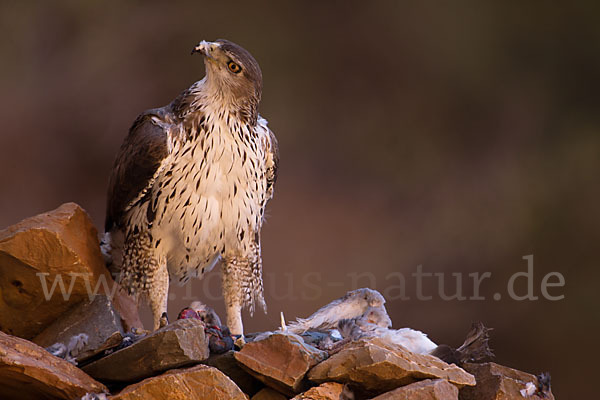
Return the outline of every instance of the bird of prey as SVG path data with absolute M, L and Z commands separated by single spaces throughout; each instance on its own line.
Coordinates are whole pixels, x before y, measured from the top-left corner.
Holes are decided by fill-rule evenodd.
M 191 52 L 203 55 L 206 72 L 205 77 L 184 91 L 168 105 L 143 112 L 134 122 L 117 155 L 109 184 L 103 250 L 109 253 L 113 271 L 118 272 L 120 282 L 131 294 L 148 302 L 152 310 L 155 330 L 161 326 L 161 317 L 166 317 L 169 281 L 184 283 L 191 277 L 201 277 L 216 265 L 222 265 L 222 279 L 228 326 L 234 335 L 243 335 L 241 310 L 247 307 L 252 315 L 257 305 L 266 312 L 263 290 L 260 234 L 267 202 L 272 197 L 279 158 L 277 140 L 258 111 L 262 88 L 262 75 L 259 65 L 250 53 L 240 46 L 227 40 L 220 39 L 214 42 L 201 41 Z

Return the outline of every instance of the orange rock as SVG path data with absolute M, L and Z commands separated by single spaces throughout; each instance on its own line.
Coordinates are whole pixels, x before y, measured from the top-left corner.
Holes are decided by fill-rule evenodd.
M 512 399 L 525 399 L 521 395 L 520 390 L 524 389 L 529 381 L 537 385 L 537 379 L 534 375 L 490 362 L 482 364 L 464 364 L 464 368 L 475 376 L 478 384 L 474 387 L 460 389 L 460 400 L 489 400 Z M 525 397 L 529 400 L 554 400 L 553 393 L 547 393 L 547 396 L 542 398 L 536 395 Z
M 90 301 L 89 295 L 98 287 L 103 293 L 105 286 L 109 290 L 113 288 L 114 283 L 105 265 L 100 251 L 97 231 L 87 213 L 74 203 L 67 203 L 52 211 L 29 218 L 0 231 L 0 330 L 10 334 L 29 339 L 34 337 L 65 312 L 83 300 Z M 120 299 L 114 303 L 126 303 L 126 299 Z M 102 286 L 98 282 L 107 284 Z M 130 314 L 127 318 L 133 318 Z
M 267 387 L 265 387 L 255 394 L 251 399 L 252 400 L 286 400 L 289 398 L 274 389 Z
M 372 399 L 373 400 L 458 400 L 459 391 L 457 387 L 444 380 L 439 379 L 437 380 L 426 380 L 418 382 L 405 386 L 400 387 L 392 391 L 387 392 Z
M 291 400 L 338 400 L 342 398 L 342 394 L 344 390 L 344 385 L 334 382 L 327 382 L 320 385 L 321 386 L 314 387 L 303 393 L 296 396 Z
M 115 310 L 119 313 L 123 327 L 126 332 L 130 332 L 134 328 L 142 329 L 143 327 L 138 311 L 138 306 L 136 301 L 130 296 L 126 292 L 118 283 L 114 283 L 118 286 L 114 293 L 112 300 Z
M 378 338 L 363 339 L 348 344 L 340 351 L 311 369 L 307 377 L 313 381 L 319 383 L 334 381 L 342 383 L 351 383 L 368 393 L 379 394 L 426 378 L 445 379 L 459 387 L 475 384 L 475 379 L 472 375 L 455 365 L 448 364 L 432 356 L 412 353 L 400 345 L 395 345 Z
M 217 368 L 235 382 L 238 387 L 245 393 L 252 396 L 261 390 L 265 386 L 245 370 L 244 370 L 236 360 L 234 355 L 235 351 L 231 350 L 222 354 L 213 354 L 207 359 L 201 362 L 202 364 Z
M 108 392 L 107 388 L 70 363 L 54 356 L 35 344 L 23 339 L 0 332 L 0 395 L 2 399 L 79 399 L 87 393 L 104 393 Z
M 86 334 L 88 338 L 87 343 L 78 349 L 77 354 L 73 354 L 78 364 L 108 349 L 121 344 L 124 334 L 120 318 L 109 297 L 102 295 L 97 295 L 92 302 L 82 302 L 52 324 L 40 334 L 35 337 L 31 341 L 45 348 L 59 342 L 67 344 L 74 335 Z
M 228 400 L 247 400 L 248 398 L 228 377 L 215 368 L 203 365 L 199 365 L 191 368 L 171 370 L 159 376 L 148 378 L 138 383 L 128 386 L 116 395 L 109 399 L 113 400 Z
M 308 370 L 326 357 L 326 353 L 304 343 L 299 336 L 275 333 L 265 339 L 248 343 L 235 356 L 236 360 L 248 370 L 251 374 L 264 383 L 283 393 L 289 394 L 291 396 L 304 390 L 303 379 Z
M 134 382 L 172 368 L 178 368 L 191 365 L 207 359 L 209 355 L 208 340 L 205 335 L 205 326 L 202 321 L 194 319 L 182 319 L 174 322 L 152 333 L 129 346 L 119 350 L 82 367 L 85 372 L 98 380 L 110 382 Z

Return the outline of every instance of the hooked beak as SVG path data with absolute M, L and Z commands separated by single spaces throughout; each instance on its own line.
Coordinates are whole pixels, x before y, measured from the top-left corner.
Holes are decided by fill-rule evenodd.
M 203 40 L 196 46 L 192 49 L 191 54 L 197 53 L 201 53 L 202 55 L 206 57 L 214 60 L 214 57 L 212 55 L 212 51 L 216 48 L 220 47 L 220 44 L 215 42 L 208 42 Z

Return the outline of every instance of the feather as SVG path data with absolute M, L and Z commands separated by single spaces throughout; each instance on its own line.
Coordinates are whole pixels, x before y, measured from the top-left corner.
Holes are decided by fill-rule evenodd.
M 361 288 L 349 292 L 344 296 L 331 302 L 318 310 L 309 317 L 305 319 L 300 318 L 288 325 L 288 329 L 292 332 L 297 333 L 302 333 L 308 330 L 327 330 L 335 328 L 341 319 L 351 319 L 363 315 L 368 308 L 373 307 L 383 307 L 385 300 L 381 294 L 375 290 L 367 288 Z

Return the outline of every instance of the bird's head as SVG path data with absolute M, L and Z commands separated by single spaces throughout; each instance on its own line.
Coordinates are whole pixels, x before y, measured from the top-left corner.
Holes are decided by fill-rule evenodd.
M 262 94 L 262 74 L 258 63 L 250 53 L 239 45 L 224 39 L 219 39 L 213 42 L 202 41 L 192 50 L 192 54 L 198 53 L 204 56 L 206 71 L 206 82 L 211 90 L 221 96 L 233 106 L 238 108 L 243 112 L 257 113 L 257 108 Z M 249 106 L 252 110 L 246 110 Z
M 362 321 L 379 326 L 379 327 L 388 328 L 392 327 L 392 322 L 384 306 L 380 306 L 378 307 L 372 307 L 368 308 L 361 318 Z

